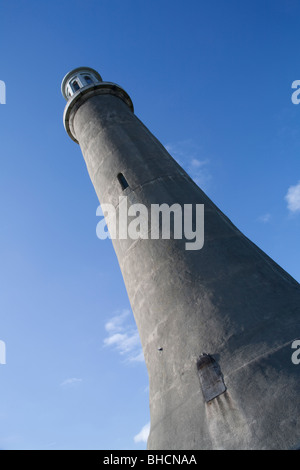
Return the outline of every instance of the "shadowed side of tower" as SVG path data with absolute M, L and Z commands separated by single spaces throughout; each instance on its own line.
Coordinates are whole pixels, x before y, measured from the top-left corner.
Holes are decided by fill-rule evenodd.
M 115 238 L 113 242 L 139 332 L 149 376 L 151 426 L 148 449 L 288 449 L 300 446 L 299 404 L 300 400 L 300 368 L 291 362 L 291 344 L 300 334 L 300 285 L 263 252 L 243 235 L 190 178 L 134 114 L 131 99 L 123 89 L 114 83 L 104 82 L 94 69 L 82 67 L 67 74 L 63 81 L 62 90 L 67 102 L 64 117 L 65 127 L 71 138 L 80 144 L 90 177 L 101 204 L 113 204 L 118 215 L 124 204 L 142 204 L 150 209 L 153 204 L 179 204 L 182 208 L 186 204 L 204 204 L 204 247 L 197 250 L 186 250 L 186 239 L 125 239 Z

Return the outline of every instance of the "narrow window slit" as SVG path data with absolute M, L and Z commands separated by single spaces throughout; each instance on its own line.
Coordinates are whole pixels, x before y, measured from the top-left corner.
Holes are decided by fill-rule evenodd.
M 92 84 L 93 82 L 92 78 L 91 77 L 86 75 L 85 77 L 84 75 L 84 78 L 87 84 Z
M 72 87 L 74 91 L 75 92 L 79 90 L 80 88 L 79 84 L 77 80 L 74 80 L 72 83 Z
M 122 173 L 119 173 L 117 176 L 119 182 L 121 186 L 122 190 L 125 190 L 129 185 L 126 179 Z

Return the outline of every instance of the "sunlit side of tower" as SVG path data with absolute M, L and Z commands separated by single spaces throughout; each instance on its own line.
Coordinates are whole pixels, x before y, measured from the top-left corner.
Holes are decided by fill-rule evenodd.
M 151 428 L 148 443 L 148 449 L 290 449 L 300 447 L 299 405 L 300 401 L 300 368 L 291 361 L 293 341 L 300 337 L 300 289 L 298 283 L 238 230 L 191 179 L 135 115 L 131 99 L 123 89 L 114 83 L 104 82 L 96 71 L 87 67 L 81 67 L 66 74 L 62 84 L 62 92 L 67 101 L 64 116 L 64 125 L 70 137 L 80 145 L 90 177 L 101 204 L 112 204 L 118 213 L 122 204 L 142 203 L 148 208 L 153 204 L 204 204 L 204 247 L 198 250 L 185 250 L 186 239 L 114 239 L 113 242 L 139 332 L 149 376 Z

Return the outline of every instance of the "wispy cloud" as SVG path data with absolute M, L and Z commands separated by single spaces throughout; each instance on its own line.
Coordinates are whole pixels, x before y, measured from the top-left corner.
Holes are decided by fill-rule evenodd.
M 138 434 L 134 436 L 134 442 L 139 443 L 137 442 L 142 442 L 147 443 L 148 435 L 149 437 L 150 427 L 150 422 L 148 422 L 141 430 Z
M 264 223 L 268 223 L 271 219 L 271 214 L 269 213 L 267 213 L 262 215 L 257 219 L 261 222 Z
M 164 146 L 167 150 L 173 157 L 184 169 L 199 186 L 203 189 L 207 187 L 211 179 L 211 176 L 209 172 L 207 167 L 210 161 L 206 158 L 203 159 L 200 155 L 202 153 L 201 149 L 190 140 L 186 140 L 180 142 L 174 143 L 170 143 Z
M 71 386 L 75 384 L 77 384 L 83 381 L 82 380 L 81 378 L 67 378 L 69 379 L 65 379 L 60 385 L 63 387 L 67 386 Z
M 105 325 L 105 329 L 109 335 L 104 340 L 104 346 L 114 347 L 128 362 L 143 362 L 144 358 L 137 328 L 130 319 L 131 312 L 128 310 L 123 310 L 122 312 L 116 315 L 107 321 Z
M 289 211 L 293 213 L 298 212 L 300 211 L 300 180 L 296 185 L 292 186 L 289 187 L 287 193 L 285 197 Z

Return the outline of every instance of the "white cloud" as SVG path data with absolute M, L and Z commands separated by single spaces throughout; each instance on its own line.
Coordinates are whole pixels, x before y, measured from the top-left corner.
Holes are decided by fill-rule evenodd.
M 75 383 L 79 383 L 83 381 L 82 380 L 81 378 L 69 378 L 65 380 L 59 385 L 63 386 L 74 385 Z
M 187 140 L 179 142 L 165 145 L 166 150 L 170 153 L 173 157 L 184 169 L 201 189 L 205 189 L 208 185 L 211 177 L 207 168 L 209 161 L 208 159 L 199 159 L 199 154 L 201 153 L 201 149 L 190 140 Z
M 130 313 L 130 311 L 126 309 L 122 311 L 122 313 L 110 319 L 105 325 L 105 327 L 106 331 L 110 332 L 112 331 L 114 332 L 122 330 L 123 326 L 122 325 L 125 319 Z
M 119 333 L 113 334 L 104 339 L 104 344 L 107 346 L 114 346 L 119 350 L 121 354 L 124 354 L 133 351 L 140 343 L 138 333 L 139 332 L 130 330 L 123 334 Z
M 285 199 L 287 202 L 288 209 L 292 212 L 296 212 L 300 211 L 300 180 L 297 185 L 291 186 L 289 188 L 285 197 Z
M 105 324 L 105 328 L 108 334 L 108 335 L 104 340 L 104 346 L 114 347 L 129 362 L 143 362 L 144 358 L 137 328 L 131 319 L 129 310 L 124 310 L 119 314 L 114 316 Z
M 129 359 L 130 362 L 143 362 L 145 361 L 143 351 L 141 350 L 138 354 L 134 355 L 132 355 Z
M 137 435 L 134 436 L 134 442 L 139 443 L 137 442 L 142 442 L 147 443 L 148 435 L 149 437 L 150 427 L 150 422 L 146 424 Z
M 263 215 L 258 218 L 259 221 L 264 223 L 268 223 L 271 219 L 271 214 L 269 213 L 267 213 Z
M 192 167 L 197 168 L 201 167 L 207 164 L 209 162 L 206 160 L 201 161 L 195 158 L 193 158 L 190 163 Z

